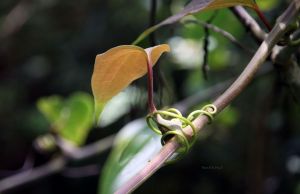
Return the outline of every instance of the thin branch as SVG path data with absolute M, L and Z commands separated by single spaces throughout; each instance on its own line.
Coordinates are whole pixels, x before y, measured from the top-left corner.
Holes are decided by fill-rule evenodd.
M 60 172 L 65 166 L 66 165 L 66 161 L 64 157 L 59 157 L 55 159 L 44 165 L 40 167 L 38 167 L 33 170 L 25 171 L 20 173 L 4 179 L 0 181 L 0 193 L 16 188 L 23 185 L 41 179 L 39 178 L 44 178 L 56 173 Z
M 254 56 L 240 76 L 237 79 L 220 97 L 215 100 L 213 104 L 217 107 L 218 113 L 231 103 L 246 87 L 254 77 L 254 76 L 258 69 L 264 62 L 275 45 L 284 34 L 287 27 L 291 22 L 296 15 L 299 10 L 300 6 L 300 0 L 294 0 L 286 10 L 280 17 L 277 22 L 277 23 L 266 39 L 261 45 Z M 153 174 L 164 165 L 165 161 L 167 161 L 176 151 L 180 146 L 175 137 L 168 141 L 158 154 L 136 175 L 126 183 L 118 189 L 115 193 L 118 194 L 123 194 L 132 192 Z M 206 116 L 201 115 L 193 122 L 198 132 L 207 124 L 209 120 Z M 192 136 L 193 132 L 190 127 L 183 128 L 184 132 Z
M 209 47 L 210 43 L 209 36 L 210 38 L 209 28 L 206 26 L 204 26 L 204 38 L 203 49 L 204 53 L 202 67 L 202 71 L 204 79 L 207 80 L 208 78 L 208 74 L 209 66 L 208 62 L 209 58 Z M 207 24 L 211 24 L 212 22 L 216 17 L 218 13 L 218 11 L 215 11 L 211 17 L 206 21 Z
M 213 86 L 206 89 L 202 90 L 195 94 L 177 103 L 172 106 L 174 107 L 180 111 L 181 113 L 185 114 L 191 107 L 200 102 L 202 102 L 208 99 L 213 98 L 214 98 L 230 86 L 230 83 L 233 83 L 234 79 L 232 78 L 229 79 L 224 81 L 222 81 Z M 271 71 L 272 70 L 272 66 L 268 65 L 270 66 L 263 66 L 259 71 L 256 76 L 257 78 L 261 76 L 265 75 Z
M 236 6 L 230 9 L 232 10 L 232 11 L 246 28 L 250 31 L 254 38 L 259 42 L 263 41 L 266 38 L 267 34 L 262 30 L 260 26 L 252 16 L 241 6 Z
M 33 9 L 33 5 L 29 2 L 31 1 L 23 0 L 21 0 L 7 15 L 4 19 L 2 24 L 0 27 L 0 40 L 8 37 L 15 33 L 20 29 L 21 29 L 24 24 L 28 21 L 32 14 Z
M 94 176 L 99 175 L 100 167 L 98 165 L 94 164 L 90 165 L 77 167 L 67 167 L 63 170 L 61 174 L 66 177 L 71 178 L 81 178 L 90 176 Z
M 57 145 L 62 149 L 64 155 L 70 159 L 71 160 L 83 160 L 91 157 L 103 152 L 107 150 L 112 146 L 115 135 L 111 135 L 109 136 L 104 138 L 91 144 L 81 148 L 75 147 L 72 145 L 67 143 L 66 141 L 59 138 L 56 141 Z
M 0 170 L 0 176 L 3 177 L 12 176 L 13 174 L 17 174 L 23 172 L 23 171 L 27 171 L 33 168 L 34 164 L 34 159 L 32 154 L 32 150 L 30 150 L 27 155 L 23 164 L 22 167 L 16 170 Z
M 63 156 L 58 156 L 54 159 L 48 163 L 42 166 L 36 168 L 21 172 L 15 175 L 0 180 L 0 193 L 8 191 L 27 184 L 41 179 L 49 176 L 63 171 L 70 160 L 83 160 L 99 154 L 110 148 L 113 144 L 114 135 L 111 135 L 96 142 L 82 148 L 76 148 L 72 147 L 64 148 L 63 153 L 67 155 Z
M 252 54 L 254 51 L 249 49 L 249 48 L 245 46 L 240 42 L 230 33 L 229 32 L 222 29 L 212 24 L 207 23 L 199 20 L 192 20 L 188 19 L 183 21 L 185 22 L 183 23 L 192 23 L 200 25 L 205 27 L 217 33 L 218 33 L 233 43 L 238 47 Z
M 156 23 L 156 16 L 157 4 L 157 0 L 150 0 L 151 2 L 149 3 L 151 3 L 150 7 L 151 5 L 150 11 L 149 26 L 149 28 L 155 25 Z M 153 33 L 149 35 L 150 40 L 150 44 L 153 46 L 156 45 L 156 39 L 155 32 L 153 32 Z
M 158 63 L 153 67 L 153 71 L 151 68 L 150 70 L 153 74 L 153 81 L 152 79 L 153 85 L 153 92 L 157 92 L 159 97 L 159 105 L 161 105 L 162 104 L 163 88 L 166 84 L 161 70 L 159 60 Z M 155 25 L 156 23 L 156 15 L 158 4 L 157 0 L 150 0 L 150 5 L 149 24 L 149 28 Z M 157 42 L 156 33 L 154 32 L 149 35 L 149 37 L 150 45 L 153 46 L 157 45 Z M 149 76 L 148 74 L 148 80 L 150 77 Z

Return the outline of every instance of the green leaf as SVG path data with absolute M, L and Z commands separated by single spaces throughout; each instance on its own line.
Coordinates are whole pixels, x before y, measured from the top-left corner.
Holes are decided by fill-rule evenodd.
M 61 110 L 63 106 L 63 99 L 59 96 L 51 96 L 49 97 L 45 97 L 38 100 L 37 105 L 37 106 L 39 110 L 45 117 L 48 121 L 49 122 L 53 124 L 59 119 Z
M 73 94 L 70 98 L 63 101 L 61 97 L 56 96 L 52 96 L 40 99 L 37 104 L 38 108 L 52 125 L 51 129 L 53 130 L 63 138 L 69 141 L 78 146 L 83 144 L 85 141 L 93 122 L 93 101 L 92 97 L 88 94 L 82 92 L 78 92 Z
M 183 10 L 178 13 L 174 15 L 169 17 L 158 24 L 145 30 L 134 42 L 133 44 L 135 45 L 137 44 L 141 41 L 147 36 L 159 28 L 163 26 L 168 25 L 174 23 L 178 21 L 187 15 L 197 13 L 201 11 L 217 9 L 234 6 L 238 5 L 242 5 L 250 7 L 256 9 L 257 7 L 255 0 L 192 0 L 190 3 L 185 6 Z
M 80 145 L 83 144 L 93 123 L 93 101 L 92 97 L 88 94 L 82 93 L 75 93 L 67 100 L 63 109 L 62 109 L 60 122 L 58 123 L 58 127 L 57 131 L 62 137 L 70 141 L 76 145 Z
M 161 147 L 160 140 L 160 136 L 157 135 L 148 128 L 143 118 L 132 122 L 128 124 L 122 129 L 121 129 L 116 138 L 114 146 L 106 163 L 102 172 L 101 177 L 99 184 L 99 194 L 110 194 L 117 190 L 117 189 L 131 178 L 142 169 L 155 154 L 158 153 Z

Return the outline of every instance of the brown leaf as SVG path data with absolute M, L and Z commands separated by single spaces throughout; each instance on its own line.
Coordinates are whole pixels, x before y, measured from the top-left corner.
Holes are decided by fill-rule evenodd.
M 121 91 L 129 85 L 133 81 L 141 77 L 147 73 L 147 65 L 148 61 L 153 67 L 163 52 L 168 52 L 170 49 L 168 45 L 164 44 L 149 48 L 145 50 L 143 48 L 131 45 L 124 45 L 113 48 L 102 54 L 97 55 L 95 60 L 94 71 L 92 77 L 92 90 L 94 95 L 95 103 L 95 109 L 96 119 L 98 119 L 105 105 L 110 99 Z

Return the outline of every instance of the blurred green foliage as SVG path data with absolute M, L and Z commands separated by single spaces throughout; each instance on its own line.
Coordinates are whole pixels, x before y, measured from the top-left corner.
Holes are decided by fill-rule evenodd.
M 91 95 L 86 93 L 82 93 L 76 92 L 66 100 L 64 100 L 58 96 L 52 96 L 39 99 L 37 103 L 38 108 L 44 115 L 47 119 L 51 125 L 51 129 L 61 136 L 63 138 L 71 142 L 75 145 L 80 145 L 84 143 L 91 128 L 95 120 L 94 118 L 93 99 Z

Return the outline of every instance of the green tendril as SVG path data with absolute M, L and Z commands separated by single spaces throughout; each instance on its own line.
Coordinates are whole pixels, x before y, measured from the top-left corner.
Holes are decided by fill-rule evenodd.
M 207 104 L 209 105 L 206 105 L 200 110 L 193 111 L 192 114 L 191 112 L 187 118 L 188 120 L 192 121 L 196 118 L 201 115 L 205 115 L 209 118 L 209 122 L 210 124 L 213 120 L 214 116 L 215 113 L 216 115 L 217 110 L 216 106 L 212 104 Z
M 146 120 L 149 127 L 151 129 L 156 133 L 162 136 L 161 140 L 161 144 L 164 145 L 174 136 L 178 139 L 178 142 L 182 145 L 177 151 L 179 157 L 187 153 L 195 142 L 196 140 L 196 128 L 193 123 L 194 120 L 201 115 L 205 115 L 209 119 L 209 123 L 211 123 L 217 110 L 216 106 L 212 104 L 205 105 L 201 110 L 196 110 L 189 114 L 187 118 L 183 117 L 180 111 L 174 108 L 172 108 L 165 110 L 157 110 L 147 115 Z M 187 134 L 182 129 L 188 126 L 192 127 L 191 128 L 193 133 L 191 136 Z M 178 160 L 177 156 L 174 160 Z

